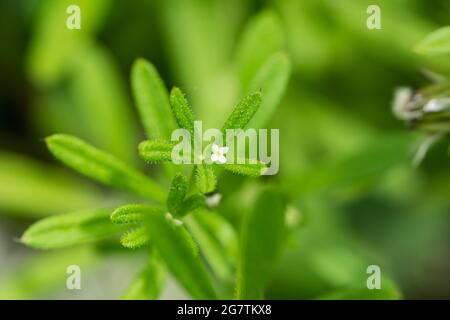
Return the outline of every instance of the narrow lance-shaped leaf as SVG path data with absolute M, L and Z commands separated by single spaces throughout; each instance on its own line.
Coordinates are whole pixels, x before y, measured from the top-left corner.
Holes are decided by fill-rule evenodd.
M 145 217 L 143 211 L 136 210 L 133 205 L 127 205 L 129 206 L 124 206 L 119 209 L 115 210 L 111 215 L 111 221 L 116 224 L 135 224 L 144 222 Z M 153 211 L 155 213 L 161 212 L 162 208 L 158 207 L 147 207 L 146 213 Z M 138 206 L 140 205 L 135 205 Z
M 164 285 L 165 279 L 164 265 L 156 251 L 152 250 L 147 264 L 144 269 L 133 281 L 129 287 L 124 294 L 123 299 L 128 300 L 154 300 L 158 298 L 162 289 Z
M 261 92 L 256 92 L 251 94 L 250 94 L 245 97 L 238 103 L 225 123 L 222 129 L 223 133 L 227 129 L 244 129 L 245 127 L 259 108 L 261 103 Z
M 177 174 L 172 181 L 170 188 L 168 197 L 167 202 L 167 207 L 170 213 L 174 215 L 178 215 L 182 204 L 186 195 L 188 187 L 188 183 L 186 177 L 181 174 Z
M 265 10 L 254 17 L 246 27 L 239 45 L 237 57 L 237 64 L 238 64 L 242 88 L 246 91 L 251 81 L 266 60 L 273 54 L 281 50 L 284 42 L 284 36 L 280 21 L 275 12 L 269 10 Z
M 216 186 L 216 177 L 214 173 L 213 169 L 211 165 L 201 164 L 196 166 L 195 173 L 195 182 L 197 187 L 200 191 L 202 193 L 207 194 L 205 193 L 210 193 L 214 191 Z
M 232 226 L 223 218 L 218 214 L 201 208 L 185 218 L 186 225 L 189 230 L 198 244 L 207 262 L 217 276 L 223 280 L 229 281 L 233 273 L 234 265 L 236 260 L 237 237 Z
M 272 189 L 261 192 L 256 202 L 254 210 L 244 218 L 238 266 L 237 283 L 237 289 L 236 291 L 238 299 L 261 299 L 269 280 L 282 247 L 283 238 L 285 233 L 284 217 L 285 205 L 282 195 Z
M 223 168 L 231 172 L 238 174 L 247 176 L 258 177 L 262 175 L 267 168 L 267 166 L 263 163 L 258 161 L 256 164 L 244 163 L 246 164 L 225 164 L 221 165 Z
M 433 32 L 427 36 L 420 42 L 416 45 L 415 50 L 417 52 L 424 55 L 441 55 L 450 53 L 450 26 L 446 26 L 437 30 Z
M 46 249 L 52 249 L 65 247 L 75 245 L 95 242 L 103 239 L 117 235 L 124 229 L 112 224 L 109 218 L 111 212 L 108 210 L 98 210 L 96 211 L 77 212 L 60 215 L 43 219 L 30 226 L 21 237 L 21 241 L 27 245 L 35 248 Z
M 168 219 L 162 209 L 158 214 L 150 207 L 143 205 L 134 205 L 130 208 L 142 213 L 146 218 L 146 225 L 149 229 L 153 244 L 168 268 L 173 275 L 194 299 L 215 299 L 216 295 L 211 282 L 207 271 L 199 255 L 198 251 L 192 238 L 183 225 L 175 224 L 173 219 Z M 122 210 L 128 206 L 117 209 Z
M 139 248 L 149 243 L 150 239 L 150 237 L 149 230 L 144 226 L 142 226 L 137 228 L 129 230 L 121 237 L 120 242 L 123 246 L 127 248 L 134 249 Z
M 46 165 L 36 160 L 21 155 L 4 152 L 0 152 L 0 180 L 5 187 L 0 188 L 0 207 L 2 211 L 19 216 L 31 218 L 39 218 L 51 215 L 57 213 L 66 212 L 93 207 L 102 201 L 102 196 L 101 192 L 90 184 L 82 182 L 79 178 L 65 172 L 54 166 Z
M 253 92 L 257 90 L 261 90 L 263 97 L 260 108 L 249 122 L 248 127 L 253 128 L 261 128 L 272 116 L 286 89 L 291 71 L 291 64 L 287 55 L 283 53 L 276 53 L 268 59 L 260 69 L 252 80 L 249 87 L 249 92 Z
M 194 119 L 192 111 L 185 96 L 182 91 L 178 88 L 174 87 L 171 92 L 170 97 L 170 104 L 177 123 L 178 123 L 179 127 L 188 130 L 191 134 L 192 138 L 194 134 Z
M 143 59 L 137 59 L 132 68 L 131 80 L 134 97 L 145 129 L 148 136 L 152 138 L 168 138 L 172 132 L 176 127 L 175 121 L 171 115 L 171 110 L 167 90 L 155 67 L 150 63 Z
M 205 205 L 205 196 L 201 194 L 193 194 L 185 199 L 181 205 L 180 209 L 178 210 L 177 217 L 182 217 L 191 212 Z
M 139 143 L 139 154 L 144 160 L 152 163 L 169 162 L 171 161 L 171 156 L 174 143 L 164 140 L 149 140 Z
M 72 136 L 61 134 L 49 136 L 46 140 L 47 145 L 51 153 L 58 159 L 68 166 L 84 175 L 110 186 L 129 191 L 144 197 L 161 202 L 165 200 L 165 191 L 156 183 L 149 178 L 128 166 L 111 155 L 93 147 L 80 139 Z

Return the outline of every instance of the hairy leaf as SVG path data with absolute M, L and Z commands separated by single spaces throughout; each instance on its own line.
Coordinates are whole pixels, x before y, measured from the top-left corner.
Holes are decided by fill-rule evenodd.
M 171 115 L 171 110 L 167 90 L 156 69 L 151 63 L 143 59 L 137 59 L 132 67 L 131 80 L 134 97 L 145 129 L 147 134 L 150 138 L 168 138 L 176 127 L 175 121 Z
M 43 219 L 30 226 L 21 237 L 21 241 L 27 245 L 35 248 L 46 249 L 52 249 L 65 247 L 69 246 L 94 242 L 119 234 L 124 229 L 111 223 L 109 219 L 110 214 L 110 210 L 99 210 L 95 211 L 77 212 L 60 215 Z
M 161 202 L 165 200 L 165 192 L 161 187 L 149 178 L 131 168 L 111 155 L 93 147 L 80 139 L 72 136 L 61 134 L 57 134 L 47 138 L 46 141 L 48 148 L 53 155 L 68 166 L 84 175 L 110 186 L 129 191 L 144 197 Z
M 222 129 L 223 133 L 227 129 L 244 129 L 253 116 L 261 105 L 261 92 L 257 92 L 250 94 L 245 97 L 238 103 L 225 123 Z
M 139 143 L 139 153 L 142 158 L 146 161 L 153 163 L 163 162 L 167 162 L 171 161 L 171 155 L 174 143 L 164 140 L 149 140 Z
M 213 170 L 212 166 L 204 164 L 201 164 L 196 166 L 195 173 L 195 182 L 197 187 L 200 191 L 202 193 L 206 194 L 214 191 L 216 186 L 216 177 Z
M 142 226 L 131 230 L 129 230 L 121 237 L 120 242 L 123 246 L 127 248 L 134 249 L 141 247 L 147 244 L 150 240 L 150 236 L 149 231 L 145 226 Z
M 180 128 L 186 129 L 190 132 L 192 137 L 194 133 L 194 120 L 193 113 L 183 92 L 178 88 L 174 87 L 171 92 L 170 97 L 170 104 L 172 108 L 173 113 L 178 124 Z
M 116 209 L 111 215 L 111 221 L 116 224 L 125 224 L 142 223 L 145 218 L 142 212 L 136 209 L 136 206 L 138 209 L 140 205 L 126 205 L 128 206 L 123 206 Z M 153 211 L 155 213 L 161 212 L 162 209 L 158 207 L 148 207 L 146 211 L 147 212 Z
M 172 181 L 167 201 L 167 207 L 170 213 L 176 216 L 178 215 L 182 205 L 187 192 L 188 187 L 188 183 L 186 177 L 181 174 L 177 174 Z
M 267 167 L 264 163 L 260 162 L 259 162 L 255 164 L 226 164 L 220 165 L 225 169 L 229 171 L 237 174 L 255 177 L 258 177 L 262 175 L 264 171 Z
M 198 250 L 192 238 L 183 225 L 175 224 L 173 220 L 167 218 L 163 210 L 157 213 L 150 207 L 145 205 L 134 205 L 132 208 L 146 217 L 146 225 L 149 230 L 153 245 L 165 262 L 166 265 L 173 275 L 194 299 L 215 299 L 216 295 L 205 267 L 199 256 Z
M 269 281 L 277 259 L 280 253 L 285 232 L 284 216 L 285 208 L 285 204 L 282 195 L 274 190 L 269 189 L 262 192 L 257 199 L 254 210 L 245 217 L 242 228 L 242 236 L 240 246 L 240 253 L 238 266 L 237 283 L 237 289 L 236 291 L 238 299 L 259 299 L 263 298 L 263 292 Z
M 205 205 L 205 196 L 201 194 L 193 194 L 184 200 L 177 214 L 178 217 L 182 217 L 191 212 Z

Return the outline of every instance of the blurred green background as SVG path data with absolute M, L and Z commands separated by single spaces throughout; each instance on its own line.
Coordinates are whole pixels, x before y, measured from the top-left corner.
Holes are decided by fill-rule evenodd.
M 287 91 L 266 127 L 280 129 L 280 173 L 276 176 L 255 181 L 227 175 L 218 184 L 224 199 L 219 211 L 234 227 L 239 224 L 240 213 L 251 197 L 254 184 L 274 184 L 288 196 L 293 220 L 289 241 L 267 293 L 267 298 L 288 298 L 352 297 L 365 287 L 367 265 L 380 265 L 383 274 L 382 287 L 390 288 L 382 298 L 450 298 L 450 163 L 445 139 L 432 148 L 422 164 L 415 169 L 411 163 L 414 151 L 423 139 L 422 134 L 410 132 L 391 113 L 391 102 L 395 88 L 401 86 L 421 87 L 430 83 L 421 71 L 430 70 L 450 76 L 450 56 L 432 60 L 419 57 L 412 52 L 414 45 L 430 32 L 450 22 L 450 1 L 443 0 L 383 0 L 374 1 L 356 0 L 131 0 L 0 0 L 0 299 L 29 298 L 118 298 L 136 273 L 144 258 L 139 250 L 131 252 L 103 246 L 74 248 L 61 251 L 39 252 L 27 248 L 16 241 L 31 222 L 49 215 L 126 202 L 127 195 L 106 190 L 59 165 L 48 153 L 41 139 L 55 132 L 75 134 L 157 177 L 161 174 L 157 166 L 147 167 L 137 157 L 137 143 L 145 138 L 132 101 L 129 80 L 130 67 L 136 58 L 143 57 L 155 64 L 169 89 L 176 84 L 186 92 L 198 117 L 210 126 L 219 126 L 239 97 L 240 85 L 246 86 L 245 70 L 256 70 L 265 58 L 278 51 L 285 51 L 292 61 L 292 73 Z M 65 267 L 76 263 L 83 269 L 83 291 L 65 291 Z M 81 30 L 69 30 L 65 27 L 66 9 L 71 3 L 81 6 Z M 382 30 L 368 30 L 366 9 L 372 3 L 381 7 Z M 161 298 L 182 298 L 186 295 L 170 280 Z

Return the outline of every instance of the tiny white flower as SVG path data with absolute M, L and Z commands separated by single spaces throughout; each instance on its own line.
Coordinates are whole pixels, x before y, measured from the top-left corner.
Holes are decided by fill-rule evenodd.
M 227 162 L 225 155 L 228 151 L 228 147 L 220 147 L 216 144 L 213 144 L 211 148 L 212 152 L 211 159 L 211 161 L 216 163 L 223 164 Z
M 209 208 L 213 208 L 218 206 L 222 197 L 223 196 L 219 193 L 216 193 L 206 198 L 206 203 Z

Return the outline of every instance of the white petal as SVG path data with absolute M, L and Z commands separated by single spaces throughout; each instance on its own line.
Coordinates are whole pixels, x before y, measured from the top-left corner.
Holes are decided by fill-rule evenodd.
M 221 164 L 223 164 L 227 162 L 227 160 L 225 156 L 221 155 L 218 157 L 218 162 Z
M 214 153 L 218 153 L 220 149 L 218 145 L 217 144 L 213 144 L 211 148 L 212 152 Z
M 220 147 L 220 151 L 222 154 L 226 154 L 228 152 L 229 148 L 227 147 L 222 147 L 221 149 Z
M 215 153 L 211 155 L 211 161 L 215 162 L 219 160 L 219 155 L 218 155 Z

